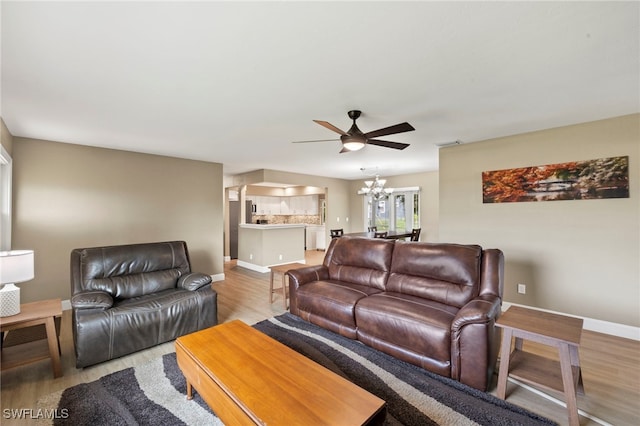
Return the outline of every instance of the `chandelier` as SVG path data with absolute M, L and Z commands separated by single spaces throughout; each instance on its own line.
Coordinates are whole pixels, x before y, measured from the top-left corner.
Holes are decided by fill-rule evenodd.
M 384 188 L 386 181 L 385 179 L 380 179 L 379 175 L 375 175 L 374 180 L 368 180 L 364 182 L 365 186 L 360 189 L 359 194 L 370 195 L 374 201 L 386 200 L 393 191 L 393 189 L 389 188 Z

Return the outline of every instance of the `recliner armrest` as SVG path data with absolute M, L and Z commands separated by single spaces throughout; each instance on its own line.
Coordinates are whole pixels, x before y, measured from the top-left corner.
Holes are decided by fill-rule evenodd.
M 111 308 L 113 305 L 113 298 L 109 293 L 100 291 L 85 291 L 74 295 L 71 299 L 71 304 L 73 309 L 94 309 L 105 310 Z
M 178 279 L 177 286 L 179 288 L 186 289 L 184 290 L 194 291 L 212 282 L 212 276 L 197 272 L 193 272 L 182 276 Z
M 501 310 L 501 298 L 494 295 L 482 295 L 472 300 L 460 309 L 453 320 L 451 327 L 452 332 L 455 334 L 459 333 L 464 326 L 470 324 L 479 324 L 488 323 L 495 320 L 499 317 Z
M 315 281 L 322 280 L 329 280 L 329 275 L 328 268 L 323 265 L 315 265 L 307 267 L 293 270 L 286 272 L 289 277 L 289 285 L 297 288 L 302 285 Z

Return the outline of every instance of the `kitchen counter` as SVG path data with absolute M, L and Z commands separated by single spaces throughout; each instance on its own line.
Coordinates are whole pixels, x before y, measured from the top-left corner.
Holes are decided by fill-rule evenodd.
M 269 266 L 291 263 L 305 263 L 305 224 L 269 224 L 265 225 L 253 224 L 239 224 L 238 257 L 237 265 L 245 268 L 264 273 L 269 272 Z
M 239 226 L 240 228 L 257 229 L 265 230 L 272 229 L 296 228 L 303 228 L 306 226 L 303 224 L 240 224 Z

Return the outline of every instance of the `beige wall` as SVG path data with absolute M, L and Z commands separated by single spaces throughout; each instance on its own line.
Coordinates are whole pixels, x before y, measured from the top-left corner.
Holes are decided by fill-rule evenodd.
M 220 164 L 22 138 L 14 138 L 13 149 L 13 248 L 29 248 L 35 250 L 35 280 L 21 285 L 23 302 L 56 297 L 68 299 L 70 295 L 69 280 L 69 254 L 73 248 L 156 241 L 185 240 L 189 248 L 193 269 L 212 275 L 223 273 L 222 165 Z
M 530 133 L 442 149 L 440 153 L 440 240 L 449 242 L 478 243 L 485 247 L 497 247 L 505 252 L 505 301 L 633 326 L 640 326 L 640 199 L 638 189 L 640 185 L 640 114 Z M 609 157 L 630 156 L 630 198 L 618 199 L 482 204 L 481 172 L 486 171 Z M 516 283 L 527 284 L 527 295 L 517 294 Z

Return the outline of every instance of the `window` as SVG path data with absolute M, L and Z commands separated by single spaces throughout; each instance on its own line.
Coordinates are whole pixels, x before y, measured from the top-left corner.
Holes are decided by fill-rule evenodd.
M 420 228 L 420 213 L 419 209 L 420 203 L 419 192 L 419 188 L 398 188 L 385 200 L 373 200 L 371 196 L 365 196 L 364 199 L 365 222 L 367 227 L 376 226 L 379 231 L 392 230 L 408 230 Z

